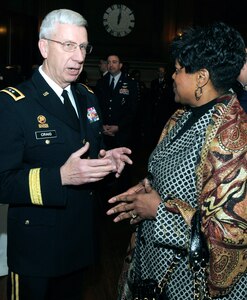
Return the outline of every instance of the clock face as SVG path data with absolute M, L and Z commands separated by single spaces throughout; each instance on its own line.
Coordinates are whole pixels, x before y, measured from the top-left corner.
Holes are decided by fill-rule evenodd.
M 116 37 L 123 37 L 127 35 L 131 32 L 134 27 L 135 23 L 135 18 L 134 14 L 132 10 L 126 6 L 122 4 L 114 4 L 109 7 L 106 10 L 103 16 L 103 24 L 107 32 Z

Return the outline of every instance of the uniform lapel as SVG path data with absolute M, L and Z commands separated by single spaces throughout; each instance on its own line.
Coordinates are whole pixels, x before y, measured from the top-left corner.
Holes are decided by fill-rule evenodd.
M 78 109 L 79 118 L 81 130 L 82 138 L 85 138 L 85 136 L 87 125 L 87 96 L 74 85 L 71 85 L 71 89 Z
M 39 92 L 39 97 L 37 97 L 37 100 L 41 106 L 42 106 L 50 113 L 68 125 L 76 130 L 79 130 L 79 128 L 75 126 L 69 117 L 63 104 L 57 95 L 47 83 L 44 79 L 39 72 L 35 72 L 32 78 L 32 80 L 34 84 L 37 88 L 38 94 Z
M 110 73 L 106 74 L 103 78 L 103 87 L 104 93 L 106 90 L 109 98 L 111 96 L 110 87 L 109 88 L 110 82 Z

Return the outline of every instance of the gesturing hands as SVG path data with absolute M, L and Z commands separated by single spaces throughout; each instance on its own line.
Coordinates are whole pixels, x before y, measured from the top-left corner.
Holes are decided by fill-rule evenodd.
M 103 125 L 103 134 L 107 135 L 108 136 L 115 136 L 118 131 L 119 131 L 119 127 L 116 125 Z
M 107 215 L 118 214 L 113 221 L 118 222 L 130 218 L 130 223 L 135 224 L 139 222 L 143 219 L 154 219 L 156 216 L 158 207 L 161 201 L 161 198 L 157 192 L 153 189 L 151 187 L 148 180 L 144 178 L 143 182 L 131 188 L 125 192 L 112 198 L 107 202 L 112 203 L 119 203 L 115 206 L 107 211 Z
M 87 183 L 94 182 L 101 180 L 111 172 L 115 172 L 117 177 L 119 177 L 123 169 L 124 169 L 125 163 L 132 164 L 131 159 L 125 154 L 131 154 L 131 150 L 127 148 L 123 147 L 114 149 L 109 151 L 101 150 L 98 159 L 82 159 L 81 156 L 87 152 L 89 148 L 89 143 L 87 143 L 77 151 L 71 154 L 71 155 L 65 163 L 60 169 L 62 185 L 79 185 Z
M 133 163 L 131 159 L 127 156 L 130 154 L 131 154 L 131 150 L 129 148 L 123 147 L 119 147 L 121 148 L 115 148 L 111 150 L 105 151 L 106 150 L 101 150 L 99 154 L 100 157 L 106 159 L 110 159 L 115 168 L 116 175 L 114 175 L 118 178 L 123 170 L 125 165 L 125 163 L 131 164 Z

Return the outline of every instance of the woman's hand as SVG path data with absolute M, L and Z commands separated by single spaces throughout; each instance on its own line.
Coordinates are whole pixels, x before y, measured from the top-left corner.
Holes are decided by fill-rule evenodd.
M 133 187 L 126 192 L 109 199 L 108 203 L 117 203 L 117 205 L 107 211 L 107 215 L 118 214 L 113 221 L 118 222 L 130 218 L 130 223 L 135 224 L 139 222 L 144 219 L 155 219 L 157 212 L 158 207 L 161 201 L 161 198 L 157 192 L 153 189 L 151 187 L 145 178 L 143 182 Z

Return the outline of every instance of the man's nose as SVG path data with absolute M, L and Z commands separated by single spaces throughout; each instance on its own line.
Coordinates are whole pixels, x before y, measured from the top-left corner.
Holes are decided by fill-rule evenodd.
M 73 58 L 79 62 L 83 62 L 85 60 L 86 54 L 86 50 L 83 48 L 80 49 L 79 46 L 73 53 Z

